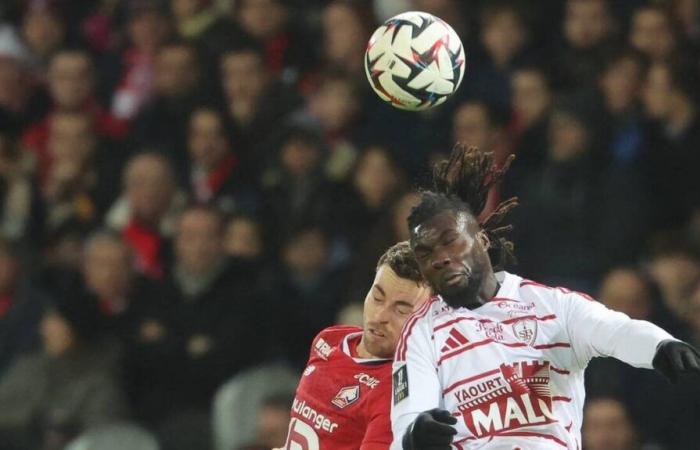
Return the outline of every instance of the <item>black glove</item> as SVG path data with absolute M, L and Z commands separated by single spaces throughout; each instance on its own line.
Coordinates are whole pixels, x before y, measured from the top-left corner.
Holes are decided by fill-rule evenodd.
M 673 340 L 664 340 L 658 345 L 656 353 L 652 362 L 653 367 L 668 378 L 672 383 L 676 383 L 680 375 L 686 373 L 693 373 L 700 374 L 700 353 L 693 347 L 685 342 Z
M 403 450 L 450 450 L 452 441 L 454 436 L 457 432 L 453 425 L 457 424 L 457 419 L 451 415 L 449 411 L 441 409 L 432 409 L 421 413 L 409 427 L 403 438 L 402 442 Z

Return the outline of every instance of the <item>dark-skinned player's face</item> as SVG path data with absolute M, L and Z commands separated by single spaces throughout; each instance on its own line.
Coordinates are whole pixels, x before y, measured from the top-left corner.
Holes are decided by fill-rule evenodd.
M 490 260 L 484 246 L 479 238 L 480 228 L 475 219 L 469 213 L 446 210 L 435 215 L 411 230 L 411 245 L 422 273 L 433 289 L 434 293 L 440 295 L 447 304 L 453 307 L 473 306 L 478 304 L 478 296 L 484 279 L 490 268 Z

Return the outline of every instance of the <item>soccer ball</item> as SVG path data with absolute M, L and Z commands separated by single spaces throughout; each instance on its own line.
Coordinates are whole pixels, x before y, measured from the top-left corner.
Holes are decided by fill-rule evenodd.
M 415 111 L 428 109 L 444 102 L 459 87 L 465 71 L 465 55 L 463 46 L 457 34 L 446 22 L 428 13 L 413 11 L 400 14 L 389 19 L 374 32 L 369 41 L 365 55 L 365 71 L 371 86 L 380 98 L 398 108 Z

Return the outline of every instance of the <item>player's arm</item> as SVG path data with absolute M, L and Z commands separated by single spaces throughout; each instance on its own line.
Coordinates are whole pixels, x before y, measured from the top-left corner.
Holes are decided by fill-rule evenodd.
M 673 381 L 680 372 L 693 371 L 700 373 L 700 355 L 689 345 L 676 339 L 664 330 L 650 322 L 632 319 L 623 313 L 611 310 L 600 303 L 589 299 L 577 292 L 559 293 L 559 300 L 571 341 L 572 348 L 581 367 L 585 366 L 592 357 L 601 356 L 611 356 L 635 367 L 650 369 L 654 367 Z
M 412 327 L 410 319 L 397 348 L 393 366 L 391 419 L 393 435 L 391 450 L 406 450 L 424 448 L 414 444 L 414 433 L 429 439 L 435 438 L 452 442 L 452 436 L 455 432 L 454 428 L 437 420 L 432 420 L 431 412 L 440 407 L 442 398 L 440 381 L 437 372 L 437 359 L 431 342 L 429 326 L 426 320 L 419 319 Z M 451 417 L 447 421 L 454 423 Z M 423 436 L 424 432 L 431 436 Z

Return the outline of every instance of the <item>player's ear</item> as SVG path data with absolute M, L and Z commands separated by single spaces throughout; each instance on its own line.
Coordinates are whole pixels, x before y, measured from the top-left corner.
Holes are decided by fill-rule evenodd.
M 477 238 L 485 250 L 487 250 L 491 247 L 491 243 L 487 233 L 486 231 L 482 229 L 482 230 L 478 232 L 477 237 Z

